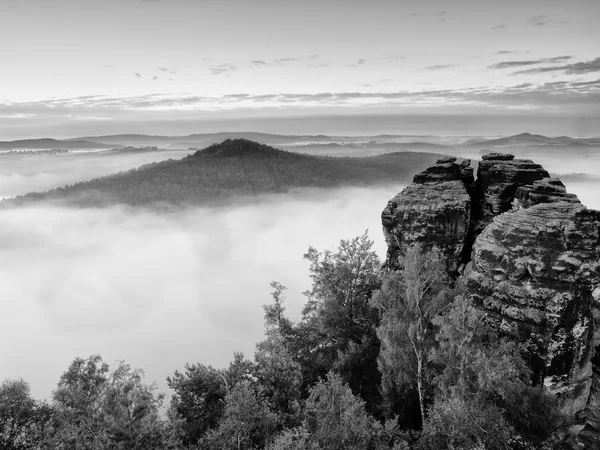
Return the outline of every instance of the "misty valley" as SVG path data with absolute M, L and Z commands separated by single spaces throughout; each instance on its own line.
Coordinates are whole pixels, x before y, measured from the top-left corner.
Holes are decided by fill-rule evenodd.
M 597 224 L 579 204 L 600 210 L 600 138 L 545 137 L 527 133 L 506 137 L 377 135 L 373 136 L 277 135 L 261 133 L 215 133 L 184 136 L 115 135 L 82 137 L 68 140 L 40 139 L 0 142 L 0 285 L 3 289 L 0 328 L 11 344 L 0 348 L 0 399 L 17 399 L 18 408 L 0 407 L 0 419 L 14 424 L 9 448 L 305 449 L 572 448 L 572 427 L 579 427 L 581 438 L 595 446 L 589 400 L 571 392 L 587 380 L 568 364 L 592 364 L 585 351 L 571 341 L 591 342 L 587 311 L 566 312 L 565 302 L 576 303 L 570 285 L 583 278 L 566 267 L 557 276 L 543 272 L 593 252 Z M 538 302 L 547 302 L 537 283 L 564 298 L 555 331 L 546 331 L 547 319 L 538 319 Z M 510 235 L 532 227 L 532 234 L 513 237 L 522 243 L 543 239 L 548 253 L 525 256 L 506 243 Z M 554 226 L 564 234 L 574 227 L 581 231 L 563 239 L 566 250 L 553 250 Z M 510 303 L 525 292 L 533 293 L 528 305 Z M 517 277 L 512 260 L 528 260 Z M 520 218 L 496 230 L 506 217 Z M 560 263 L 548 261 L 561 251 Z M 542 386 L 560 386 L 547 392 Z

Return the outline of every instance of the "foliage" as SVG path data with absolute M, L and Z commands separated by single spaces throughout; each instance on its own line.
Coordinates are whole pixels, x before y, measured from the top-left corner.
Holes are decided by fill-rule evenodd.
M 213 449 L 238 449 L 263 448 L 269 439 L 275 432 L 278 420 L 277 415 L 271 412 L 265 403 L 260 401 L 251 382 L 245 381 L 237 384 L 226 396 L 226 403 L 223 418 L 218 428 L 209 432 L 202 442 L 206 447 Z
M 396 389 L 406 386 L 416 389 L 418 393 L 421 417 L 424 422 L 426 411 L 426 398 L 429 388 L 428 372 L 431 368 L 431 353 L 436 344 L 433 321 L 447 303 L 446 290 L 444 285 L 445 269 L 441 254 L 436 248 L 425 252 L 418 244 L 407 250 L 405 256 L 399 261 L 400 271 L 385 274 L 381 289 L 373 295 L 372 304 L 381 313 L 381 321 L 377 329 L 377 335 L 381 341 L 381 349 L 378 362 L 386 386 L 390 386 Z
M 511 448 L 508 443 L 517 439 L 532 445 L 539 445 L 548 440 L 553 433 L 567 425 L 559 411 L 556 399 L 539 386 L 531 386 L 531 373 L 522 356 L 522 349 L 513 343 L 498 337 L 485 327 L 485 317 L 483 313 L 475 309 L 465 296 L 457 296 L 448 311 L 434 320 L 438 328 L 437 339 L 440 345 L 433 353 L 433 358 L 442 368 L 434 380 L 437 388 L 436 401 L 424 426 L 422 443 L 429 443 L 427 448 L 438 448 L 440 441 L 470 443 L 483 443 L 486 448 Z
M 267 448 L 267 450 L 318 450 L 319 448 L 316 443 L 311 443 L 311 435 L 307 429 L 303 426 L 295 428 L 288 429 L 277 435 L 271 444 Z
M 164 396 L 156 393 L 156 386 L 143 384 L 143 371 L 133 369 L 127 364 L 120 362 L 112 371 L 99 355 L 93 355 L 86 359 L 76 358 L 61 377 L 57 388 L 53 394 L 55 412 L 52 422 L 52 430 L 45 442 L 51 447 L 58 446 L 69 449 L 99 449 L 110 448 L 121 450 L 177 448 L 180 438 L 168 427 L 176 424 L 174 420 L 165 420 L 160 417 L 159 412 Z
M 278 323 L 285 319 L 282 315 L 284 310 L 279 302 L 282 297 L 274 294 L 274 307 L 281 308 L 280 314 L 274 318 L 272 314 L 273 309 L 267 306 L 265 308 L 266 339 L 257 344 L 254 363 L 251 370 L 252 376 L 258 386 L 259 395 L 266 403 L 271 411 L 277 415 L 282 426 L 289 428 L 299 424 L 302 377 L 302 367 L 294 359 L 287 349 L 284 336 L 280 333 Z
M 41 439 L 44 434 L 46 424 L 49 419 L 51 411 L 48 405 L 38 402 L 31 397 L 29 384 L 20 378 L 16 380 L 5 380 L 0 386 L 0 448 L 4 450 L 18 450 L 31 448 L 37 440 Z
M 511 448 L 509 444 L 513 431 L 502 415 L 500 410 L 495 405 L 482 402 L 472 398 L 463 398 L 454 393 L 448 397 L 437 399 L 431 409 L 423 427 L 423 432 L 419 442 L 419 448 L 430 450 L 476 449 L 495 450 L 502 450 Z
M 379 388 L 380 375 L 376 367 L 376 359 L 379 352 L 379 341 L 375 332 L 379 318 L 377 312 L 369 303 L 372 294 L 380 285 L 379 272 L 380 262 L 372 247 L 373 243 L 365 231 L 363 235 L 350 240 L 342 240 L 335 253 L 327 250 L 322 253 L 311 247 L 304 257 L 311 263 L 309 271 L 313 282 L 312 289 L 306 293 L 308 300 L 303 312 L 303 321 L 297 329 L 307 337 L 304 341 L 307 345 L 301 351 L 303 366 L 308 369 L 306 375 L 309 385 L 313 383 L 328 371 L 333 370 L 340 374 L 356 394 L 361 396 L 369 405 L 374 407 L 381 403 Z
M 340 376 L 330 371 L 325 380 L 318 382 L 312 389 L 306 404 L 305 414 L 306 426 L 311 435 L 311 439 L 321 448 L 331 450 L 362 450 L 367 448 L 371 438 L 371 421 L 366 411 L 364 401 L 354 396 L 350 388 L 345 384 Z
M 120 362 L 116 368 L 112 371 L 103 396 L 102 411 L 104 415 L 104 428 L 112 447 L 119 449 L 162 449 L 162 428 L 158 413 L 164 398 L 164 394 L 156 394 L 156 386 L 143 384 L 143 371 L 138 369 L 132 370 L 128 364 Z
M 211 367 L 198 364 L 187 364 L 183 373 L 176 371 L 173 377 L 167 378 L 168 385 L 174 392 L 171 406 L 177 415 L 185 420 L 183 427 L 184 435 L 183 441 L 185 445 L 194 444 L 208 431 L 217 427 L 223 414 L 225 405 L 225 397 L 227 393 L 227 385 L 222 373 Z
M 560 412 L 557 399 L 532 382 L 532 372 L 522 355 L 524 349 L 487 328 L 485 315 L 471 304 L 458 283 L 452 291 L 447 287 L 446 272 L 439 252 L 415 246 L 407 250 L 398 272 L 386 272 L 380 281 L 379 261 L 366 234 L 340 243 L 336 251 L 320 252 L 311 247 L 307 254 L 313 283 L 300 323 L 294 323 L 285 316 L 285 286 L 272 282 L 272 303 L 264 306 L 265 337 L 256 347 L 253 361 L 236 352 L 226 370 L 190 363 L 167 380 L 173 394 L 169 408 L 162 410 L 164 395 L 158 393 L 154 384 L 144 383 L 144 372 L 120 361 L 112 370 L 99 355 L 75 359 L 61 376 L 50 404 L 34 401 L 24 380 L 5 380 L 0 387 L 0 449 L 123 450 L 222 450 L 262 449 L 277 450 L 354 450 L 463 449 L 512 450 L 557 448 L 569 423 Z M 387 403 L 386 421 L 382 420 L 383 403 Z

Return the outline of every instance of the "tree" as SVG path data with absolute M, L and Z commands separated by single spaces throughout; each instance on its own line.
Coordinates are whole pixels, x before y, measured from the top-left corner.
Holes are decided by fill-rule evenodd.
M 127 364 L 120 362 L 110 375 L 103 397 L 102 410 L 104 414 L 104 424 L 111 448 L 132 450 L 137 449 L 164 449 L 162 438 L 163 424 L 159 416 L 159 410 L 164 399 L 164 394 L 156 394 L 156 385 L 148 385 L 143 383 L 144 373 L 139 369 L 133 369 Z
M 93 355 L 86 359 L 76 358 L 61 377 L 57 388 L 53 393 L 53 401 L 55 412 L 45 445 L 50 448 L 97 450 L 109 448 L 117 450 L 156 449 L 167 449 L 176 447 L 180 440 L 180 419 L 170 411 L 165 421 L 159 416 L 159 409 L 165 395 L 157 393 L 155 385 L 148 385 L 143 382 L 143 371 L 131 368 L 128 364 L 121 362 L 112 371 L 99 355 Z
M 100 355 L 93 355 L 86 359 L 78 357 L 70 365 L 66 372 L 61 375 L 57 388 L 53 393 L 53 400 L 57 412 L 52 439 L 55 443 L 61 443 L 70 449 L 87 449 L 92 450 L 101 449 L 106 443 L 103 424 L 102 405 L 103 395 L 108 379 L 109 365 L 103 362 Z
M 171 406 L 175 412 L 185 420 L 183 444 L 187 445 L 196 444 L 206 432 L 217 427 L 224 411 L 227 388 L 227 384 L 221 372 L 211 367 L 200 364 L 186 364 L 184 373 L 176 371 L 173 377 L 167 377 L 168 386 L 174 391 Z
M 483 449 L 490 450 L 507 450 L 511 448 L 510 443 L 514 431 L 504 418 L 500 409 L 493 404 L 483 402 L 476 398 L 462 398 L 454 392 L 449 396 L 436 399 L 424 424 L 421 437 L 418 442 L 418 448 L 425 450 Z
M 485 314 L 474 307 L 466 296 L 458 295 L 445 313 L 433 320 L 438 329 L 437 336 L 438 346 L 433 353 L 433 360 L 441 369 L 434 380 L 437 398 L 432 415 L 424 427 L 424 435 L 427 441 L 437 436 L 450 442 L 470 436 L 487 443 L 487 448 L 504 448 L 497 442 L 487 442 L 489 438 L 507 434 L 535 446 L 548 440 L 552 434 L 566 426 L 565 419 L 559 411 L 557 400 L 540 386 L 532 386 L 532 373 L 522 356 L 523 349 L 518 345 L 497 335 L 485 326 Z
M 43 403 L 39 403 L 31 397 L 29 384 L 21 379 L 12 380 L 6 379 L 0 386 L 0 450 L 16 450 L 32 448 L 42 439 L 45 426 L 50 417 L 51 412 L 49 406 Z
M 299 420 L 302 378 L 302 369 L 289 352 L 285 334 L 292 328 L 291 324 L 284 314 L 285 309 L 283 305 L 284 298 L 283 293 L 284 288 L 281 284 L 274 282 L 270 285 L 275 289 L 272 293 L 273 304 L 263 306 L 265 313 L 265 340 L 257 344 L 254 361 L 251 371 L 252 376 L 255 381 L 260 397 L 265 400 L 271 411 L 277 415 L 280 425 L 287 428 L 299 425 Z
M 312 289 L 306 293 L 308 300 L 303 312 L 303 320 L 295 330 L 299 339 L 306 346 L 298 352 L 302 359 L 301 363 L 305 369 L 309 387 L 329 370 L 334 370 L 342 375 L 353 391 L 365 399 L 369 408 L 377 409 L 381 402 L 379 391 L 380 376 L 376 362 L 379 351 L 379 342 L 375 330 L 378 323 L 378 313 L 369 303 L 372 294 L 380 285 L 379 272 L 380 262 L 372 247 L 373 243 L 365 231 L 363 235 L 350 240 L 341 240 L 336 253 L 327 250 L 321 253 L 311 246 L 304 256 L 310 263 L 310 275 L 313 281 Z
M 424 423 L 426 414 L 427 374 L 431 361 L 431 351 L 435 345 L 433 319 L 439 314 L 446 303 L 446 289 L 444 284 L 445 268 L 441 254 L 436 248 L 424 252 L 419 244 L 409 248 L 400 262 L 400 270 L 396 272 L 389 272 L 384 276 L 381 289 L 373 295 L 372 304 L 381 314 L 380 324 L 377 328 L 377 335 L 382 343 L 378 362 L 385 384 L 400 387 L 407 385 L 415 387 L 418 393 L 421 418 Z
M 321 448 L 331 450 L 362 450 L 368 447 L 371 437 L 371 420 L 365 408 L 365 402 L 354 395 L 348 385 L 344 383 L 341 377 L 333 372 L 329 372 L 326 379 L 319 382 L 313 387 L 306 403 L 305 416 L 305 426 L 311 435 L 311 439 Z
M 319 450 L 317 446 L 311 444 L 311 437 L 309 431 L 303 426 L 285 430 L 274 438 L 273 442 L 266 448 L 269 450 Z
M 209 448 L 217 450 L 218 449 L 244 450 L 252 448 L 264 448 L 271 436 L 275 433 L 278 419 L 276 415 L 270 411 L 266 404 L 260 400 L 256 394 L 254 385 L 249 381 L 244 381 L 237 384 L 227 395 L 223 417 L 218 428 L 208 433 L 202 443 Z

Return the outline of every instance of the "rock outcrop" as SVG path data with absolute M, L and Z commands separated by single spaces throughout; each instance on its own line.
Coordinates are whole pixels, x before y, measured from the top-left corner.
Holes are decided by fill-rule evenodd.
M 537 381 L 559 395 L 564 412 L 574 418 L 576 431 L 583 433 L 600 433 L 600 212 L 589 210 L 557 179 L 551 177 L 542 166 L 529 160 L 514 159 L 513 155 L 495 153 L 482 157 L 475 182 L 468 161 L 458 165 L 453 158 L 439 160 L 434 166 L 415 176 L 413 183 L 391 200 L 383 211 L 382 220 L 388 248 L 386 265 L 392 269 L 408 245 L 419 241 L 426 249 L 435 245 L 443 250 L 449 273 L 462 274 L 469 297 L 485 312 L 490 325 L 528 348 L 528 359 Z
M 511 154 L 492 153 L 483 157 L 478 166 L 476 187 L 477 202 L 476 209 L 478 228 L 475 232 L 480 232 L 491 222 L 494 217 L 511 209 L 513 200 L 518 188 L 532 184 L 538 180 L 549 178 L 549 174 L 541 165 L 534 163 L 530 160 L 515 159 Z
M 563 202 L 540 204 L 499 215 L 477 238 L 473 248 L 472 259 L 464 275 L 468 293 L 477 305 L 487 312 L 488 323 L 504 334 L 527 346 L 529 360 L 535 376 L 551 390 L 561 396 L 564 412 L 575 418 L 582 428 L 587 421 L 587 416 L 597 415 L 600 411 L 586 411 L 592 385 L 593 364 L 596 348 L 600 343 L 600 303 L 593 296 L 600 297 L 600 213 L 592 211 L 577 203 Z M 599 426 L 595 417 L 593 427 Z
M 446 258 L 450 272 L 456 270 L 462 259 L 462 253 L 468 238 L 471 209 L 471 199 L 464 180 L 472 185 L 472 169 L 455 163 L 456 157 L 437 160 L 437 163 L 414 177 L 413 183 L 389 201 L 382 214 L 382 220 L 385 239 L 388 246 L 387 259 L 388 267 L 397 268 L 398 257 L 402 255 L 406 248 L 418 242 L 430 247 L 434 245 L 441 249 Z
M 527 185 L 519 187 L 516 192 L 514 200 L 512 205 L 512 209 L 516 209 L 527 208 L 534 205 L 542 203 L 551 203 L 562 202 L 581 203 L 576 195 L 568 193 L 563 183 L 557 178 L 545 178 L 540 180 L 534 181 L 532 185 Z

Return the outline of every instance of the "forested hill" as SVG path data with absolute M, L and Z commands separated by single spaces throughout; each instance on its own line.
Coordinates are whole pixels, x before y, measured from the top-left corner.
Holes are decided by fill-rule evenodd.
M 412 174 L 423 169 L 438 159 L 441 155 L 428 153 L 393 153 L 363 158 L 341 158 L 306 155 L 283 151 L 245 139 L 228 139 L 219 144 L 212 145 L 180 160 L 168 160 L 142 166 L 136 169 L 41 193 L 30 193 L 2 203 L 21 204 L 44 200 L 61 200 L 77 206 L 105 206 L 113 204 L 147 205 L 158 203 L 185 204 L 208 204 L 241 195 L 255 195 L 263 193 L 283 193 L 292 188 L 303 187 L 314 187 L 327 188 L 343 186 L 365 186 L 392 182 L 401 183 L 409 181 Z

